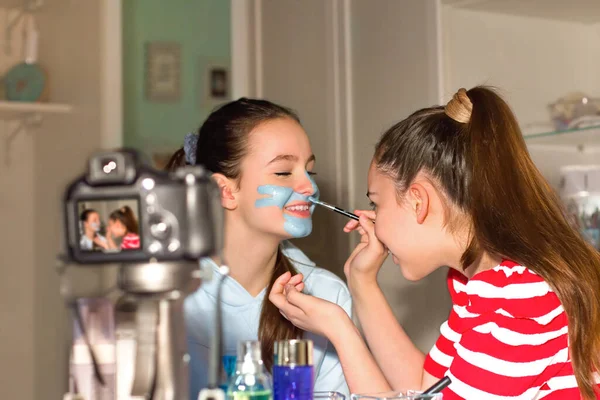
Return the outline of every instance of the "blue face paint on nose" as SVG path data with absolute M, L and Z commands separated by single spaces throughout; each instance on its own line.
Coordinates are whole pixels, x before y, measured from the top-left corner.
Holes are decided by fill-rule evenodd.
M 264 207 L 275 206 L 283 210 L 286 205 L 290 203 L 299 201 L 308 202 L 308 196 L 295 192 L 289 187 L 274 185 L 263 185 L 258 187 L 258 193 L 267 197 L 255 200 L 255 207 Z M 306 237 L 312 232 L 312 218 L 298 218 L 284 213 L 285 224 L 284 222 L 284 230 L 294 238 Z M 307 172 L 306 175 L 311 183 L 313 190 L 312 197 L 318 198 L 319 194 L 319 190 L 315 182 Z M 312 216 L 315 206 L 311 204 L 309 208 Z
M 311 183 L 313 190 L 313 194 L 309 197 L 312 197 L 318 200 L 320 196 L 320 192 L 318 187 L 315 181 L 311 175 L 306 172 L 307 177 Z M 310 209 L 311 213 L 311 216 L 314 211 L 315 207 L 315 203 L 311 203 Z

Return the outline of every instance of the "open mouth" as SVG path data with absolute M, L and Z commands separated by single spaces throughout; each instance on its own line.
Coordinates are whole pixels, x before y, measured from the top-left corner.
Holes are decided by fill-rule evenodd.
M 292 215 L 297 217 L 304 218 L 310 217 L 311 213 L 310 212 L 310 203 L 306 202 L 300 202 L 298 203 L 291 204 L 289 205 L 284 207 L 285 212 Z

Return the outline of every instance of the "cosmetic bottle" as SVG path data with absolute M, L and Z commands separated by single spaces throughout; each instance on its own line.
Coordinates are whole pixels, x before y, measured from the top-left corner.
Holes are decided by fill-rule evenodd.
M 313 356 L 313 342 L 309 340 L 284 340 L 275 343 L 274 356 L 273 378 L 274 386 L 273 385 L 274 400 L 313 400 L 314 377 Z
M 228 400 L 272 400 L 272 387 L 270 378 L 266 371 L 262 361 L 261 347 L 259 341 L 241 341 L 238 346 L 237 364 L 235 374 L 232 378 L 227 391 L 227 396 Z

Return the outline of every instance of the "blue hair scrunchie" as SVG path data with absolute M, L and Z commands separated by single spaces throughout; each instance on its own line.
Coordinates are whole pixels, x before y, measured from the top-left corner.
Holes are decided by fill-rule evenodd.
M 185 135 L 183 149 L 184 149 L 186 162 L 191 165 L 196 165 L 196 157 L 198 140 L 199 136 L 195 133 L 189 133 Z

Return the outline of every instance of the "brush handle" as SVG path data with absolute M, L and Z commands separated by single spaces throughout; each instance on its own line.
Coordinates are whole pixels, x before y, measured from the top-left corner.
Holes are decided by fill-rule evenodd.
M 357 215 L 334 206 L 325 202 L 311 198 L 308 200 L 315 204 L 319 205 L 330 210 L 338 213 L 354 220 L 359 220 L 359 218 Z
M 451 381 L 451 379 L 447 376 L 446 376 L 440 380 L 433 385 L 428 389 L 421 394 L 421 396 L 432 395 L 440 393 L 443 389 L 450 385 Z
M 351 213 L 337 207 L 333 207 L 333 209 L 332 210 L 354 220 L 359 220 L 359 217 L 355 214 Z

